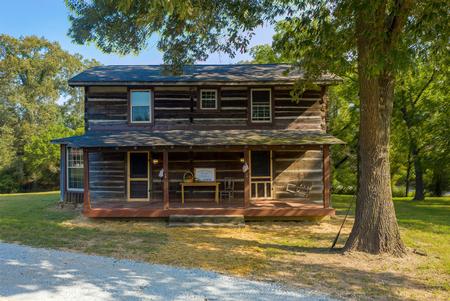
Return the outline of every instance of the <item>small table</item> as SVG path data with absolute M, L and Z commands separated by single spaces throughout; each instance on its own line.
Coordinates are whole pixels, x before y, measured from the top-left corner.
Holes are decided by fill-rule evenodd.
M 185 200 L 184 193 L 184 188 L 187 187 L 195 187 L 199 186 L 206 187 L 215 187 L 215 201 L 218 205 L 219 203 L 219 190 L 220 182 L 182 182 L 180 183 L 181 187 L 181 191 L 182 205 L 184 205 L 184 198 Z

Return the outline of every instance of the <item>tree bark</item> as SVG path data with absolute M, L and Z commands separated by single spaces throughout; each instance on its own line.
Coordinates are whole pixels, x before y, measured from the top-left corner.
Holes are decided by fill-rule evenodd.
M 414 164 L 415 176 L 415 193 L 414 200 L 421 201 L 419 200 L 424 200 L 424 190 L 423 173 L 422 164 L 419 156 L 419 152 L 417 148 L 417 147 L 414 146 L 413 151 Z
M 357 193 L 355 223 L 344 250 L 348 251 L 355 250 L 376 254 L 383 253 L 389 253 L 399 256 L 405 254 L 405 248 L 401 240 L 396 218 L 392 197 L 390 182 L 389 145 L 389 127 L 393 101 L 392 96 L 393 82 L 389 80 L 378 80 L 360 78 L 361 110 L 359 150 L 360 157 L 359 188 Z
M 357 194 L 355 220 L 351 233 L 343 251 L 361 251 L 374 254 L 389 253 L 397 256 L 401 256 L 406 253 L 399 231 L 392 198 L 389 155 L 389 147 L 390 125 L 393 107 L 394 73 L 389 71 L 390 65 L 388 59 L 379 71 L 373 68 L 379 65 L 379 55 L 388 53 L 390 45 L 385 46 L 385 19 L 377 17 L 384 14 L 386 7 L 382 5 L 375 11 L 368 9 L 358 15 L 356 27 L 358 58 L 358 73 L 360 101 L 359 155 L 360 157 L 358 189 Z

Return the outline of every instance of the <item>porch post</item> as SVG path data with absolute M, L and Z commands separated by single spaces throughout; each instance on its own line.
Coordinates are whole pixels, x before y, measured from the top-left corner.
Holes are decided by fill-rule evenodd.
M 165 150 L 163 152 L 163 168 L 164 172 L 163 177 L 163 208 L 165 209 L 169 209 L 169 178 L 168 159 L 168 152 L 169 151 Z
M 250 170 L 248 170 L 248 171 L 244 173 L 244 206 L 245 208 L 249 207 L 250 203 Z M 244 152 L 244 161 L 249 167 L 249 169 L 251 165 L 250 162 L 250 151 L 249 149 L 245 149 Z
M 328 208 L 330 207 L 331 195 L 331 175 L 330 162 L 330 158 L 329 145 L 323 145 L 323 202 L 324 208 Z
M 66 149 L 64 144 L 61 144 L 60 147 L 60 200 L 61 202 L 65 201 L 66 185 Z
M 89 153 L 87 149 L 83 147 L 83 160 L 84 170 L 83 168 L 84 174 L 84 181 L 83 186 L 84 190 L 83 199 L 83 211 L 86 212 L 90 210 L 91 208 L 90 200 L 89 183 Z

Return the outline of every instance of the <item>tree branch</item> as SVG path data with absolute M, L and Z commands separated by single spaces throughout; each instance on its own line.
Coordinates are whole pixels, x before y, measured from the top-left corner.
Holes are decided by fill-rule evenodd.
M 386 20 L 386 27 L 387 37 L 385 45 L 388 50 L 398 39 L 407 19 L 409 9 L 411 8 L 413 1 L 411 0 L 396 0 L 394 3 L 393 8 Z
M 416 104 L 422 95 L 425 91 L 430 85 L 434 79 L 435 78 L 436 70 L 433 70 L 433 72 L 430 78 L 429 79 L 422 88 L 418 94 L 413 102 L 414 106 Z

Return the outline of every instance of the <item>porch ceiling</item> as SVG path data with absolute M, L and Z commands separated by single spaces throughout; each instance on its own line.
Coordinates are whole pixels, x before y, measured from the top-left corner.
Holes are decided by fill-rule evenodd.
M 304 132 L 296 130 L 214 130 L 206 131 L 173 130 L 169 131 L 90 131 L 83 135 L 51 140 L 55 144 L 66 144 L 72 147 L 124 147 L 167 146 L 246 146 L 269 145 L 316 145 L 345 144 L 341 140 L 325 133 L 313 132 Z

